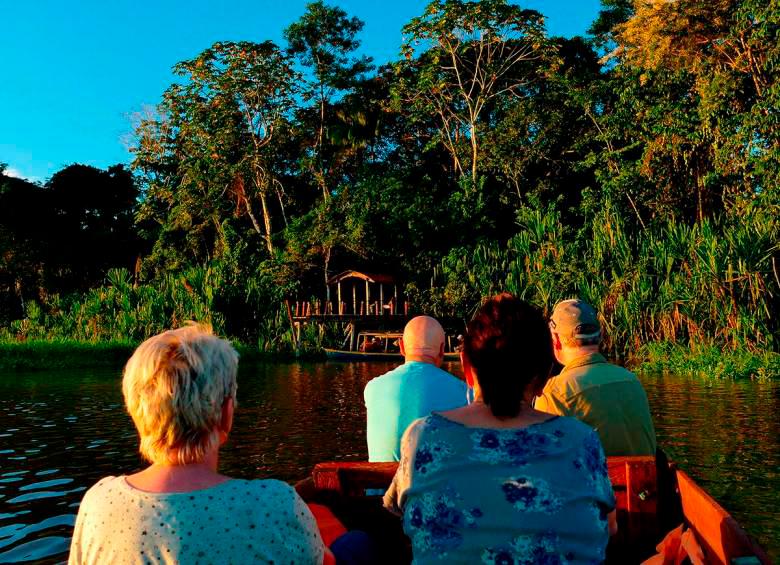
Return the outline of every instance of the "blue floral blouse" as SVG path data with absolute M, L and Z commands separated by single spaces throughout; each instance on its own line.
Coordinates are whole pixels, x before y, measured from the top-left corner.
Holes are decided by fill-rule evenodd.
M 431 563 L 540 564 L 601 563 L 609 537 L 607 517 L 616 504 L 601 444 L 595 431 L 572 417 L 557 417 L 525 428 L 501 429 L 467 427 L 434 413 L 412 423 L 403 436 L 399 468 L 385 497 L 385 504 L 389 509 L 402 512 L 404 530 L 411 540 L 415 564 Z

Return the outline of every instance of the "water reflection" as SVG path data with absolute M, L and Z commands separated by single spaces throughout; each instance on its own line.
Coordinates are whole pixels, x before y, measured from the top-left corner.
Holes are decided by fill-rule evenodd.
M 103 476 L 134 472 L 144 466 L 137 454 L 137 437 L 122 404 L 119 370 L 13 374 L 0 374 L 0 562 L 59 562 L 65 558 L 73 523 L 83 491 Z M 665 376 L 644 379 L 661 445 L 757 537 L 775 558 L 780 557 L 780 405 L 780 383 L 704 381 Z M 275 477 L 290 481 L 304 477 L 316 462 L 326 460 L 358 460 L 367 458 L 362 390 L 369 379 L 391 368 L 392 364 L 361 364 L 294 363 L 243 367 L 239 379 L 239 403 L 232 438 L 222 452 L 221 471 L 240 478 Z

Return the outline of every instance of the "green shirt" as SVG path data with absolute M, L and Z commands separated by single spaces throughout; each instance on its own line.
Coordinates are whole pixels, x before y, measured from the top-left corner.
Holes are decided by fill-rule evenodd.
M 550 379 L 535 403 L 535 409 L 548 413 L 575 417 L 594 428 L 598 433 L 607 456 L 655 455 L 656 439 L 646 394 L 640 382 L 634 374 L 624 368 L 608 363 L 605 357 L 598 352 L 580 357 L 566 365 L 560 375 Z

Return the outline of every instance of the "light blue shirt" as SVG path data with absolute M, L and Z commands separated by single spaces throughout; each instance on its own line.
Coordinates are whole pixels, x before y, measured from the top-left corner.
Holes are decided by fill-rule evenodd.
M 365 387 L 364 396 L 367 412 L 367 439 L 370 462 L 400 461 L 400 441 L 406 428 L 416 419 L 427 416 L 434 411 L 446 411 L 466 405 L 467 386 L 464 382 L 432 364 L 422 362 L 410 361 L 372 380 Z

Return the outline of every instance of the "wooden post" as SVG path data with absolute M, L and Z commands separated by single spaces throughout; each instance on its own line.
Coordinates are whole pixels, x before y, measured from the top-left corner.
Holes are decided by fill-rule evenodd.
M 352 298 L 353 306 L 352 315 L 357 315 L 357 308 L 356 289 L 356 285 L 353 281 L 352 290 Z
M 341 286 L 341 282 L 340 280 L 337 284 L 337 288 L 338 310 L 338 314 L 341 315 L 342 313 L 342 299 Z
M 291 305 L 289 300 L 285 300 L 286 311 L 288 318 L 289 321 L 291 325 L 291 328 L 294 328 L 294 324 Z
M 384 314 L 384 298 L 383 285 L 384 284 L 380 283 L 380 299 L 379 299 L 381 311 L 377 313 L 379 314 Z
M 365 301 L 366 307 L 366 315 L 369 315 L 370 305 L 370 289 L 368 280 L 365 281 L 366 293 L 366 297 Z
M 396 316 L 398 313 L 398 291 L 397 284 L 394 284 L 394 310 L 393 312 Z
M 296 355 L 300 354 L 301 338 L 301 322 L 295 322 L 294 332 L 295 350 Z

